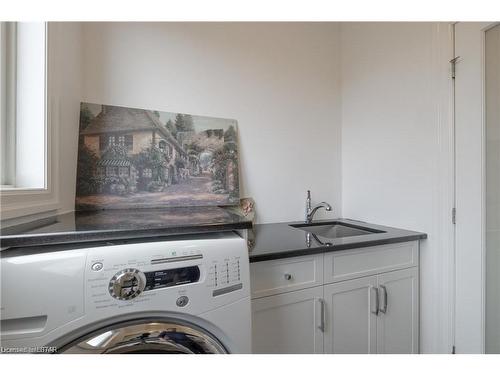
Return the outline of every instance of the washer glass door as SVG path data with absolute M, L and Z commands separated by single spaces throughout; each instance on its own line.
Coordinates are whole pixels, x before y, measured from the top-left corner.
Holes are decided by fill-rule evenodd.
M 130 325 L 115 325 L 87 336 L 61 349 L 59 353 L 84 354 L 143 354 L 154 353 L 177 354 L 209 354 L 228 353 L 222 344 L 213 336 L 200 328 L 180 323 L 169 323 L 159 322 L 137 323 L 130 322 Z

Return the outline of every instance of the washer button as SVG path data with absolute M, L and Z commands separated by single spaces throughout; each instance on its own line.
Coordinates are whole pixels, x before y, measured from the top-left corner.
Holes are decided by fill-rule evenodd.
M 182 296 L 177 299 L 176 303 L 178 307 L 183 307 L 187 305 L 189 301 L 189 298 L 186 296 Z
M 102 270 L 103 266 L 103 263 L 99 262 L 95 262 L 97 263 L 92 264 L 91 269 L 94 271 L 98 271 Z

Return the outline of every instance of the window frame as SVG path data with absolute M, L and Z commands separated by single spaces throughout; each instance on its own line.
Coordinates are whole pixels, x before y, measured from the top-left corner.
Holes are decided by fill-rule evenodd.
M 24 192 L 45 191 L 49 190 L 49 169 L 48 156 L 49 150 L 48 146 L 49 140 L 48 133 L 49 129 L 48 112 L 48 34 L 49 34 L 47 21 L 43 23 L 44 30 L 43 41 L 44 45 L 43 68 L 43 140 L 43 186 L 30 187 L 18 185 L 17 176 L 19 174 L 18 167 L 18 143 L 17 134 L 20 125 L 17 118 L 19 95 L 17 91 L 17 87 L 19 78 L 18 69 L 19 22 L 0 22 L 2 26 L 2 37 L 5 33 L 6 52 L 5 61 L 8 61 L 7 68 L 3 71 L 4 75 L 5 85 L 2 83 L 2 99 L 4 102 L 5 113 L 2 112 L 2 165 L 2 173 L 0 177 L 0 194 L 5 195 L 15 194 Z M 6 159 L 10 162 L 5 163 Z
M 17 22 L 0 22 L 0 92 L 1 108 L 4 109 L 0 112 L 1 142 L 1 163 L 0 190 L 11 189 L 15 189 L 16 147 L 16 129 L 15 125 L 16 121 L 16 87 L 17 71 L 16 67 L 17 43 Z
M 44 166 L 45 170 L 44 177 L 44 187 L 21 187 L 9 186 L 0 188 L 0 218 L 3 223 L 7 220 L 38 215 L 51 215 L 60 207 L 59 184 L 59 146 L 58 137 L 60 105 L 61 98 L 57 95 L 49 95 L 56 86 L 53 77 L 57 76 L 57 68 L 52 62 L 57 60 L 56 42 L 53 47 L 51 41 L 60 32 L 58 23 L 43 22 L 44 28 L 44 117 Z

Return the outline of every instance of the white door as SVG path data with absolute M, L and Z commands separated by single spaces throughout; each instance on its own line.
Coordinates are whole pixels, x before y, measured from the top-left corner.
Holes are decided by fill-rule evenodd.
M 361 354 L 376 353 L 376 323 L 377 317 L 376 294 L 377 276 L 372 276 L 326 285 L 324 287 L 324 296 L 326 304 L 326 315 L 325 336 L 324 340 L 326 353 L 344 353 Z
M 485 297 L 484 293 L 485 279 L 485 178 L 485 48 L 486 32 L 496 25 L 491 23 L 464 23 L 455 24 L 455 56 L 457 56 L 455 86 L 455 101 L 456 199 L 457 218 L 456 223 L 456 266 L 455 331 L 455 345 L 457 353 L 481 353 L 485 351 Z
M 500 24 L 487 30 L 485 34 L 485 97 L 486 108 L 485 125 L 485 202 L 486 208 L 485 213 L 486 217 L 485 224 L 485 287 L 485 353 L 500 354 L 500 216 Z
M 272 354 L 306 354 L 323 353 L 323 344 L 322 319 L 324 319 L 324 308 L 322 308 L 323 286 L 316 287 L 252 300 L 252 329 L 253 353 Z
M 377 353 L 398 354 L 409 354 L 418 353 L 418 324 L 419 320 L 418 307 L 418 268 L 408 268 L 410 269 L 401 270 L 378 275 L 378 289 L 380 298 L 380 311 L 377 323 Z

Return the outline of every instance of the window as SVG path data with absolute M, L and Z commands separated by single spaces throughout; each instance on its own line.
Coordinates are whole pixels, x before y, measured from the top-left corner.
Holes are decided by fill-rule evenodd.
M 103 135 L 100 135 L 99 138 L 99 149 L 100 151 L 104 151 L 106 149 L 107 145 L 107 137 Z
M 17 22 L 0 22 L 0 111 L 1 133 L 1 179 L 0 184 L 2 190 L 27 189 L 47 189 L 46 104 L 46 27 L 45 23 Z
M 127 149 L 127 150 L 132 151 L 133 149 L 133 135 L 125 135 L 125 145 Z
M 118 136 L 118 145 L 122 147 L 126 147 L 127 150 L 130 151 L 133 149 L 133 139 L 132 135 L 122 135 Z
M 109 176 L 118 176 L 118 167 L 111 166 L 107 166 L 106 169 L 106 175 Z
M 133 149 L 133 135 L 101 135 L 99 138 L 99 147 L 101 151 L 105 150 L 108 147 L 117 145 L 122 147 L 126 147 L 127 150 L 130 151 Z
M 129 171 L 129 167 L 119 167 L 119 176 L 122 177 L 128 177 L 130 175 Z

